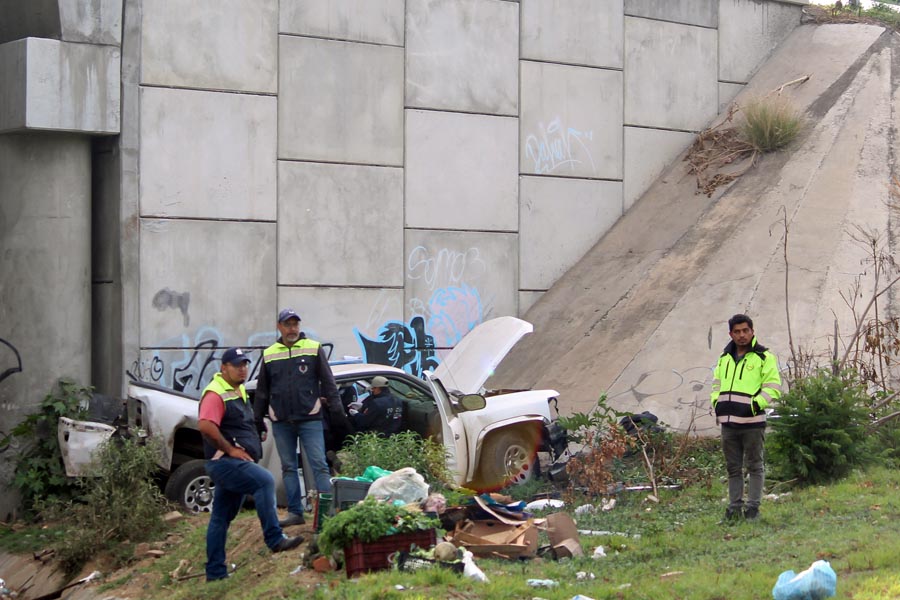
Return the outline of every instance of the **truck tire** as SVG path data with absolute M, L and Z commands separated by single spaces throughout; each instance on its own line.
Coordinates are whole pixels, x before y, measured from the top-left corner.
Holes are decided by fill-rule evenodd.
M 484 490 L 496 490 L 513 484 L 518 485 L 530 481 L 537 475 L 538 463 L 537 451 L 538 443 L 533 434 L 523 429 L 507 429 L 493 434 L 486 441 L 480 459 L 478 485 Z
M 210 512 L 212 508 L 214 491 L 214 483 L 205 470 L 205 460 L 192 460 L 183 464 L 172 473 L 165 486 L 165 495 L 167 499 L 178 504 L 185 510 L 190 513 Z

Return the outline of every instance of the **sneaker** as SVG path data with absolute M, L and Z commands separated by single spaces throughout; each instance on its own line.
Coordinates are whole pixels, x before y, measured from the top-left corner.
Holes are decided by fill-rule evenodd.
M 306 524 L 303 515 L 295 513 L 289 513 L 285 519 L 279 521 L 279 525 L 283 527 Z
M 744 510 L 744 515 L 743 515 L 746 520 L 754 520 L 758 519 L 759 515 L 759 511 L 758 507 L 749 507 Z
M 285 537 L 280 541 L 270 550 L 274 553 L 287 551 L 298 547 L 305 539 L 301 536 L 297 536 L 295 537 Z

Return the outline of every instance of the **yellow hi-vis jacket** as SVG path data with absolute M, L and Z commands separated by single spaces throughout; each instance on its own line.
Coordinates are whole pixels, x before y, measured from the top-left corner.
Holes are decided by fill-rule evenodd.
M 728 427 L 748 428 L 765 427 L 766 421 L 765 409 L 781 396 L 781 380 L 776 357 L 757 341 L 755 336 L 751 342 L 751 348 L 741 359 L 735 360 L 736 346 L 733 341 L 726 346 L 715 369 L 711 395 L 711 402 L 715 410 L 718 424 Z

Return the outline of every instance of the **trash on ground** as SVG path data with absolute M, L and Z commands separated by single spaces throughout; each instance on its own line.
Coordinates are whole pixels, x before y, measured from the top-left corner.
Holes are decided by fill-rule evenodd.
M 546 516 L 545 527 L 549 537 L 554 554 L 557 559 L 571 557 L 583 556 L 583 550 L 578 539 L 578 531 L 574 521 L 569 514 L 560 512 Z
M 577 507 L 573 512 L 577 516 L 579 516 L 592 513 L 596 511 L 596 507 L 591 504 L 586 504 Z
M 679 576 L 685 573 L 682 571 L 671 571 L 673 572 L 668 572 L 661 575 L 660 576 L 661 579 L 671 578 Z
M 455 531 L 447 533 L 447 538 L 456 545 L 464 548 L 477 556 L 512 558 L 527 557 L 533 556 L 537 553 L 538 539 L 538 531 L 533 520 L 530 519 L 524 523 L 514 524 L 503 523 L 495 520 L 468 520 L 458 523 Z
M 480 568 L 475 564 L 472 551 L 464 550 L 462 560 L 465 566 L 463 572 L 464 576 L 480 582 L 489 582 L 488 578 Z
M 531 587 L 546 588 L 556 587 L 559 585 L 557 581 L 548 579 L 527 579 L 526 584 Z
M 565 502 L 561 500 L 557 499 L 546 498 L 533 501 L 529 503 L 525 506 L 525 510 L 531 511 L 540 510 L 545 510 L 549 508 L 555 508 L 557 509 L 565 507 Z
M 608 499 L 603 499 L 601 508 L 603 511 L 607 511 L 611 510 L 615 507 L 616 503 L 616 498 L 610 498 Z
M 593 598 L 580 594 L 576 594 L 578 595 L 573 596 L 571 600 L 594 600 Z
M 577 530 L 580 535 L 600 536 L 613 536 L 630 537 L 634 539 L 640 539 L 642 534 L 631 534 L 620 532 L 615 532 L 604 530 L 581 530 Z
M 825 598 L 835 596 L 837 579 L 836 574 L 828 562 L 823 560 L 817 560 L 807 569 L 799 573 L 789 570 L 781 573 L 772 591 L 774 600 L 821 600 Z
M 398 500 L 407 504 L 423 502 L 428 496 L 429 487 L 421 474 L 417 473 L 415 469 L 410 467 L 405 467 L 375 480 L 369 488 L 367 494 L 380 500 L 392 502 Z
M 580 571 L 576 573 L 576 581 L 587 581 L 596 579 L 594 573 L 589 572 Z
M 603 558 L 607 556 L 604 548 L 601 544 L 601 546 L 597 546 L 594 550 L 592 554 L 592 558 L 594 559 Z

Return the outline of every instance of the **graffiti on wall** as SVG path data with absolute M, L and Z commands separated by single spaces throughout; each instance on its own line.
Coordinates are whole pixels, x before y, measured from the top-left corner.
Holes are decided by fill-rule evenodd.
M 627 406 L 626 410 L 637 413 L 645 410 L 647 405 L 662 404 L 675 410 L 692 413 L 681 421 L 693 425 L 697 433 L 707 432 L 716 428 L 714 421 L 709 425 L 698 426 L 695 419 L 710 413 L 709 393 L 712 376 L 712 368 L 708 367 L 692 367 L 682 371 L 671 369 L 652 370 L 641 374 L 637 381 L 621 392 L 611 393 L 608 398 L 612 406 Z
M 224 342 L 225 337 L 217 329 L 210 327 L 201 327 L 192 340 L 187 334 L 161 342 L 159 346 L 174 349 L 168 350 L 155 349 L 149 356 L 140 357 L 132 363 L 126 374 L 131 379 L 155 383 L 185 393 L 198 395 L 211 379 L 217 370 L 221 354 L 228 346 Z M 252 380 L 258 372 L 262 355 L 260 348 L 266 347 L 278 336 L 274 331 L 252 334 L 243 346 L 254 359 L 248 380 Z
M 10 366 L 6 367 L 0 374 L 0 382 L 4 381 L 7 378 L 16 373 L 22 372 L 22 364 L 21 357 L 17 349 L 13 344 L 2 338 L 0 338 L 0 344 L 1 344 L 7 347 L 12 351 L 14 359 L 9 361 Z M 4 363 L 0 363 L 0 367 L 2 367 Z M 7 362 L 4 358 L 3 362 Z
M 388 321 L 382 325 L 374 339 L 367 338 L 357 329 L 353 330 L 361 348 L 364 362 L 383 364 L 400 368 L 417 377 L 422 377 L 423 370 L 433 370 L 440 363 L 435 354 L 434 337 L 426 333 L 425 320 L 420 316 L 416 316 L 407 324 L 397 321 Z
M 534 172 L 540 174 L 555 173 L 567 166 L 573 172 L 578 165 L 589 163 L 591 172 L 597 170 L 588 143 L 593 141 L 593 131 L 583 131 L 564 125 L 560 117 L 556 117 L 546 125 L 542 122 L 538 124 L 539 131 L 535 134 L 530 134 L 526 137 L 525 150 L 526 158 L 532 162 Z
M 188 327 L 190 323 L 189 309 L 190 299 L 190 293 L 186 292 L 180 293 L 167 288 L 157 291 L 152 300 L 152 306 L 161 312 L 168 309 L 176 309 L 180 311 L 182 315 L 184 327 Z

